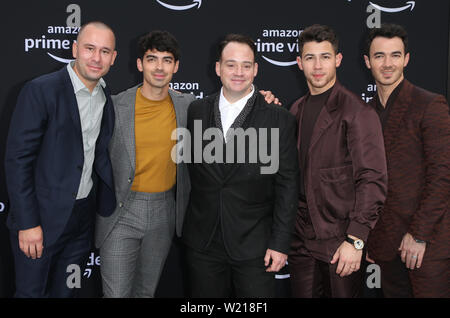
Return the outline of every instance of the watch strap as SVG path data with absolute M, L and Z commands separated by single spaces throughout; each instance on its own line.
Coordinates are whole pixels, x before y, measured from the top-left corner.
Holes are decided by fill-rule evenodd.
M 346 239 L 345 240 L 351 244 L 353 245 L 355 241 L 355 240 L 347 236 L 346 235 Z

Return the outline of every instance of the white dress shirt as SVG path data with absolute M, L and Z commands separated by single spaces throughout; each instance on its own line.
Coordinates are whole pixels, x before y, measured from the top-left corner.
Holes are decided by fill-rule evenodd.
M 222 127 L 225 141 L 227 141 L 227 133 L 229 129 L 237 117 L 241 112 L 245 106 L 248 100 L 252 95 L 254 90 L 254 86 L 252 85 L 251 92 L 242 98 L 237 101 L 233 103 L 228 102 L 228 101 L 223 94 L 223 88 L 221 89 L 219 103 L 219 107 L 221 118 Z
M 92 176 L 93 164 L 95 157 L 95 148 L 97 139 L 100 131 L 104 105 L 106 102 L 106 97 L 102 88 L 106 86 L 105 81 L 101 78 L 91 93 L 87 87 L 81 81 L 73 69 L 74 62 L 70 62 L 67 67 L 75 93 L 79 111 L 81 125 L 84 154 L 84 162 L 81 179 L 77 195 L 77 199 L 82 199 L 88 197 L 93 185 Z

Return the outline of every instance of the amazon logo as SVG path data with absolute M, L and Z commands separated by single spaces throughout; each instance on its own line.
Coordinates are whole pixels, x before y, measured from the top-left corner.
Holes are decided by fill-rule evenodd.
M 262 54 L 262 58 L 268 62 L 274 65 L 283 67 L 295 65 L 297 64 L 296 60 L 286 61 L 280 61 L 272 59 L 269 58 L 263 55 Z
M 384 7 L 377 4 L 369 1 L 370 5 L 371 5 L 376 9 L 383 12 L 391 13 L 395 13 L 410 9 L 411 12 L 414 9 L 415 5 L 415 1 L 407 1 L 405 6 L 394 8 Z
M 185 5 L 174 5 L 168 4 L 160 0 L 157 0 L 158 3 L 162 6 L 171 10 L 181 11 L 186 10 L 188 10 L 196 7 L 198 10 L 201 6 L 202 2 L 202 0 L 193 0 L 192 3 Z
M 302 30 L 292 29 L 264 29 L 262 32 L 260 37 L 256 40 L 255 44 L 257 52 L 261 54 L 262 59 L 273 65 L 281 67 L 289 67 L 297 64 L 296 57 L 298 54 L 298 36 L 301 34 Z
M 66 30 L 72 30 L 72 34 L 78 34 L 80 28 L 81 22 L 81 9 L 79 5 L 75 4 L 71 4 L 67 6 L 66 11 L 66 12 L 71 14 L 66 18 Z M 59 57 L 48 52 L 46 53 L 53 59 L 59 62 L 67 64 L 74 60 L 70 59 Z M 69 50 L 72 49 L 70 45 Z
M 414 10 L 415 6 L 415 1 L 409 1 L 405 2 L 405 5 L 398 7 L 392 7 L 382 6 L 374 2 L 370 1 L 367 7 L 366 12 L 371 14 L 367 18 L 366 24 L 368 28 L 379 28 L 381 25 L 381 13 L 398 13 L 404 11 L 408 11 L 410 12 Z
M 74 60 L 72 59 L 67 59 L 56 56 L 48 52 L 47 53 L 48 55 L 55 60 L 62 63 L 68 64 Z
M 44 34 L 32 37 L 28 37 L 24 39 L 24 52 L 29 53 L 39 50 L 45 50 L 47 55 L 54 60 L 65 64 L 70 63 L 74 59 L 58 56 L 62 54 L 71 56 L 72 52 L 71 50 L 73 41 L 75 41 L 80 29 L 81 19 L 81 9 L 79 5 L 75 4 L 71 4 L 66 7 L 66 12 L 70 14 L 67 17 L 65 26 L 47 26 Z

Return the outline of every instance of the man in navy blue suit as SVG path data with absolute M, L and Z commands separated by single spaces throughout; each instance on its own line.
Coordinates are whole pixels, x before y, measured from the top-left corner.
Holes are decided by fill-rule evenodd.
M 5 157 L 6 178 L 10 202 L 10 210 L 7 222 L 10 232 L 16 272 L 16 297 L 73 297 L 75 292 L 67 285 L 68 267 L 73 264 L 81 266 L 86 259 L 92 245 L 95 212 L 107 217 L 115 210 L 115 199 L 111 165 L 107 149 L 113 131 L 114 115 L 110 94 L 102 78 L 108 72 L 116 57 L 114 32 L 103 22 L 90 22 L 82 27 L 73 46 L 74 61 L 59 71 L 39 77 L 27 83 L 20 92 L 10 126 Z

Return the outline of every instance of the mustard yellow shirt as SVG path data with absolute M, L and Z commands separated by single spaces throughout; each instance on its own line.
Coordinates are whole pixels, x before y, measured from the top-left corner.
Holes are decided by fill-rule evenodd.
M 167 191 L 173 187 L 176 181 L 176 166 L 171 157 L 172 148 L 176 145 L 176 140 L 171 140 L 172 131 L 176 129 L 176 117 L 172 101 L 169 94 L 163 101 L 153 101 L 148 99 L 143 96 L 139 87 L 136 94 L 135 113 L 135 132 L 136 166 L 135 177 L 131 188 L 133 191 L 150 193 Z

